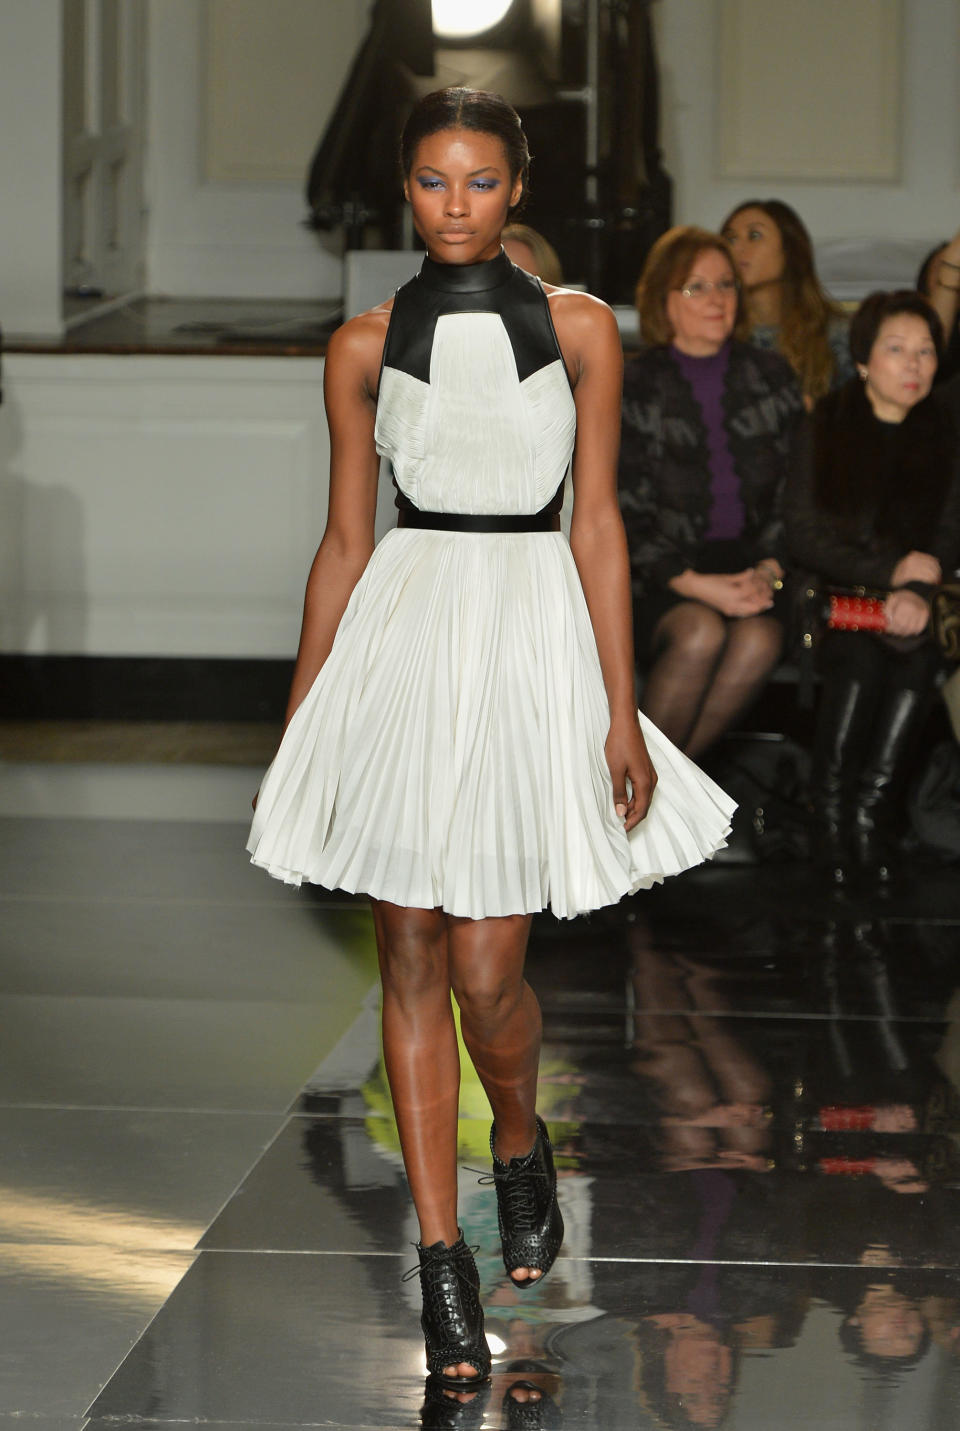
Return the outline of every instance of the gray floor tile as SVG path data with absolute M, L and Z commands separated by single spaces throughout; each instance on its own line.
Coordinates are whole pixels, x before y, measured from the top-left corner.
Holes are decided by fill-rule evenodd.
M 225 1114 L 95 1110 L 87 1109 L 0 1108 L 0 1144 L 5 1151 L 0 1174 L 0 1242 L 101 1242 L 124 1247 L 134 1237 L 170 1249 L 189 1250 L 277 1132 L 277 1116 L 270 1114 Z
M 4 1030 L 3 1056 L 0 1060 L 0 1105 L 44 1105 L 284 1111 L 324 1054 L 332 1047 L 356 1009 L 345 1010 L 334 995 L 324 1004 L 144 999 L 0 996 L 0 1023 Z
M 107 763 L 52 764 L 0 761 L 0 814 L 22 818 L 145 819 L 242 822 L 250 818 L 251 800 L 264 771 L 258 767 L 180 766 L 167 764 L 119 765 Z
M 581 1266 L 579 1296 L 571 1298 L 569 1284 L 545 1282 L 542 1292 L 524 1300 L 499 1282 L 481 1258 L 488 1332 L 496 1358 L 484 1426 L 503 1427 L 503 1396 L 517 1375 L 516 1359 L 537 1361 L 536 1379 L 562 1411 L 564 1431 L 632 1431 L 676 1424 L 672 1409 L 684 1404 L 693 1426 L 735 1425 L 741 1431 L 799 1431 L 808 1427 L 899 1426 L 945 1431 L 955 1425 L 960 1395 L 952 1349 L 960 1316 L 957 1287 L 939 1274 L 906 1274 L 883 1285 L 875 1269 L 637 1265 L 618 1259 Z M 416 1301 L 397 1284 L 398 1262 L 391 1258 L 203 1253 L 92 1408 L 93 1416 L 360 1427 L 416 1426 L 424 1391 Z M 878 1292 L 898 1311 L 896 1326 L 868 1323 L 866 1309 Z
M 0 1325 L 3 1329 L 0 1357 L 0 1412 L 25 1418 L 18 1425 L 29 1428 L 33 1417 L 77 1417 L 128 1352 L 191 1263 L 191 1254 L 171 1251 L 157 1252 L 147 1247 L 107 1248 L 102 1245 L 35 1245 L 7 1243 L 0 1246 Z
M 0 1431 L 82 1431 L 86 1424 L 86 1418 L 81 1415 L 73 1417 L 67 1415 L 54 1417 L 0 1413 Z
M 0 857 L 4 894 L 108 899 L 112 897 L 199 898 L 296 903 L 301 893 L 252 866 L 245 849 L 247 822 L 129 820 L 37 817 L 29 820 L 0 816 Z
M 0 901 L 0 994 L 148 998 L 198 998 L 227 1004 L 231 1001 L 324 1002 L 330 997 L 343 1007 L 362 999 L 376 979 L 376 955 L 369 911 L 359 908 L 322 909 L 307 902 L 282 907 L 268 901 L 248 906 L 241 902 L 176 899 L 105 899 L 93 901 L 39 898 Z

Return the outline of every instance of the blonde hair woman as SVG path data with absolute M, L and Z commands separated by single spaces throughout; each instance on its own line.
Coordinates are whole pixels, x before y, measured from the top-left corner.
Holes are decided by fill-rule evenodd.
M 547 283 L 558 286 L 562 285 L 564 280 L 560 258 L 548 240 L 536 230 L 524 224 L 509 224 L 503 230 L 501 238 L 504 249 L 511 261 L 524 270 L 537 276 Z

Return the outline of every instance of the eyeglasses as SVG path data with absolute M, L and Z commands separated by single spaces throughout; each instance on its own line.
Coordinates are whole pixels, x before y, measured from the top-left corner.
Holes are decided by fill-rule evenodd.
M 731 277 L 714 282 L 697 280 L 682 287 L 678 290 L 686 300 L 700 300 L 706 298 L 711 291 L 715 291 L 719 297 L 724 298 L 734 296 L 739 292 L 740 286 L 739 282 Z

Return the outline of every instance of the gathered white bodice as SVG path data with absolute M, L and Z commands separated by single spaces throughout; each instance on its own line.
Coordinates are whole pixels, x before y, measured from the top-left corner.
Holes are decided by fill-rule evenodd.
M 383 367 L 375 429 L 378 452 L 391 460 L 398 486 L 414 505 L 422 510 L 473 513 L 533 513 L 549 502 L 570 465 L 575 435 L 575 406 L 563 362 L 559 357 L 520 382 L 510 339 L 499 314 L 484 312 L 452 313 L 438 318 L 431 354 L 429 383 L 393 367 Z

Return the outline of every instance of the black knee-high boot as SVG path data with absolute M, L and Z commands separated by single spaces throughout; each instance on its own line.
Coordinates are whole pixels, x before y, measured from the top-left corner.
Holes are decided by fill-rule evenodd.
M 847 677 L 834 672 L 825 683 L 822 694 L 814 746 L 810 788 L 811 809 L 813 818 L 813 857 L 815 865 L 833 887 L 841 889 L 849 885 L 852 875 L 853 852 L 852 848 L 854 801 L 864 737 L 869 726 L 873 694 L 872 684 L 852 675 Z
M 893 817 L 896 799 L 911 748 L 926 712 L 929 697 L 925 691 L 902 688 L 889 693 L 873 725 L 872 745 L 858 779 L 854 817 L 854 839 L 858 864 L 865 880 L 881 887 L 889 886 L 895 875 L 893 860 L 895 850 Z

